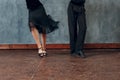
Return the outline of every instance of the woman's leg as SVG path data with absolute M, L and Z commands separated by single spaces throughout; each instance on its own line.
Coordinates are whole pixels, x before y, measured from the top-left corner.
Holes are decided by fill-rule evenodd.
M 31 30 L 33 37 L 36 43 L 38 48 L 41 48 L 42 47 L 40 42 L 39 35 L 39 34 L 36 28 L 34 27 L 32 27 Z
M 46 55 L 46 35 L 47 34 L 43 33 L 41 35 L 42 42 L 42 46 L 44 55 Z M 45 33 L 45 28 L 44 31 Z
M 36 43 L 38 48 L 38 54 L 39 52 L 40 56 L 43 56 L 43 52 L 42 47 L 39 36 L 39 33 L 37 29 L 36 30 L 36 26 L 35 28 L 33 24 L 30 24 L 31 28 L 31 32 Z
M 46 50 L 46 34 L 42 33 L 44 34 L 41 34 L 42 44 L 43 50 Z

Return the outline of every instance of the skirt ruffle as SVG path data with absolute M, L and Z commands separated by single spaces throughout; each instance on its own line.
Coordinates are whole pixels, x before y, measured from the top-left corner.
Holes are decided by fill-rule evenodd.
M 35 27 L 36 27 L 40 34 L 41 33 L 46 33 L 46 34 L 54 31 L 58 28 L 58 24 L 59 22 L 58 21 L 54 21 L 50 15 L 47 15 L 43 6 L 39 6 L 36 10 L 32 11 L 29 10 L 29 26 L 31 31 L 31 27 L 30 24 L 31 22 L 34 26 Z

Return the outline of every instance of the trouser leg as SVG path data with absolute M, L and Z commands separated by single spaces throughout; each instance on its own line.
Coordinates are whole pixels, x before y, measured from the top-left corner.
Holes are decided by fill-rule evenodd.
M 76 38 L 77 36 L 76 37 L 77 33 L 76 30 L 77 32 L 77 26 L 76 19 L 77 21 L 75 14 L 74 16 L 74 12 L 72 8 L 72 4 L 70 3 L 68 7 L 68 21 L 69 31 L 70 41 L 70 45 L 71 53 L 74 53 L 75 51 Z
M 85 38 L 87 26 L 86 28 L 86 21 L 85 10 L 83 8 L 81 12 L 78 16 L 78 26 L 79 24 L 78 29 L 79 27 L 78 31 L 76 45 L 76 51 L 78 51 L 83 50 L 83 49 Z

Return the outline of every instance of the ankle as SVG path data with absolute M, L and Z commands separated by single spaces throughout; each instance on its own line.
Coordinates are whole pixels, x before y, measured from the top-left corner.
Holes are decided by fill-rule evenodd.
M 41 46 L 39 47 L 38 48 L 38 49 L 42 49 L 42 46 Z

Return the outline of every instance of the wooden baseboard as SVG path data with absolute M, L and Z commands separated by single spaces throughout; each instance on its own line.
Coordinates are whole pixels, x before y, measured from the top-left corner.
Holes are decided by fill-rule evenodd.
M 86 49 L 120 49 L 120 43 L 86 43 L 84 47 Z M 0 49 L 37 49 L 37 48 L 36 44 L 0 44 Z M 47 48 L 50 49 L 69 49 L 69 44 L 47 44 Z

